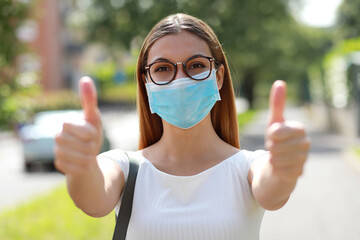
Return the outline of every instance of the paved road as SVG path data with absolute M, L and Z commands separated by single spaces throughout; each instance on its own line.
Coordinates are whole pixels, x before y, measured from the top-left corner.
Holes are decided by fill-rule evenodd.
M 286 118 L 301 121 L 306 125 L 312 140 L 312 148 L 304 173 L 287 205 L 278 211 L 266 213 L 264 218 L 260 235 L 262 240 L 302 240 L 306 239 L 325 240 L 337 240 L 341 239 L 354 240 L 360 240 L 360 172 L 355 170 L 346 160 L 347 156 L 343 154 L 348 144 L 346 140 L 338 136 L 326 134 L 322 131 L 321 126 L 314 118 L 308 118 L 308 112 L 297 109 L 289 109 Z M 0 211 L 36 196 L 64 182 L 64 177 L 57 173 L 41 173 L 25 174 L 22 169 L 21 147 L 16 139 L 10 135 L 0 135 Z M 137 118 L 135 111 L 114 111 L 104 110 L 102 115 L 104 127 L 114 147 L 129 150 L 135 150 L 138 136 Z M 246 128 L 241 140 L 242 148 L 251 150 L 263 148 L 263 138 L 265 127 L 266 113 L 260 113 L 257 121 Z
M 41 172 L 41 171 L 30 174 L 25 173 L 23 166 L 22 149 L 18 140 L 10 133 L 1 133 L 0 138 L 0 211 L 13 207 L 22 202 L 25 202 L 39 194 L 44 193 L 61 183 L 64 177 L 60 174 L 55 172 Z
M 0 211 L 14 207 L 21 203 L 26 202 L 42 194 L 46 194 L 50 190 L 64 183 L 66 178 L 61 174 L 53 171 L 45 171 L 41 170 L 30 173 L 24 171 L 21 145 L 19 141 L 13 134 L 6 132 L 0 132 Z M 135 110 L 127 110 L 111 111 L 105 108 L 102 112 L 102 118 L 104 127 L 111 142 L 113 148 L 119 148 L 127 150 L 135 150 L 137 145 L 138 137 L 138 123 Z
M 287 205 L 280 210 L 273 212 L 266 212 L 263 220 L 260 238 L 262 240 L 302 240 L 306 239 L 317 240 L 360 240 L 360 172 L 347 162 L 348 155 L 344 153 L 348 147 L 348 143 L 344 138 L 334 135 L 330 135 L 323 132 L 321 126 L 323 125 L 313 118 L 308 118 L 309 112 L 297 109 L 289 109 L 287 112 L 287 119 L 302 121 L 306 126 L 312 141 L 312 146 L 308 162 L 306 163 L 304 175 L 301 177 L 295 190 Z M 256 122 L 250 125 L 245 132 L 241 142 L 243 148 L 252 149 L 263 148 L 263 136 L 265 128 L 266 113 L 262 113 Z

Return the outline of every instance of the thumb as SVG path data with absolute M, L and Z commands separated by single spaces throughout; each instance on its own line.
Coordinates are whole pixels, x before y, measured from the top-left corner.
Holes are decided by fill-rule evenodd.
M 100 127 L 100 123 L 101 123 L 97 100 L 97 94 L 95 86 L 91 78 L 89 77 L 83 77 L 80 79 L 79 86 L 80 92 L 81 102 L 85 117 L 85 120 L 90 123 L 97 128 Z
M 273 84 L 271 89 L 269 103 L 270 113 L 268 121 L 268 126 L 269 126 L 274 123 L 279 122 L 283 122 L 285 121 L 284 116 L 284 112 L 286 100 L 286 84 L 283 80 L 278 80 L 273 83 Z

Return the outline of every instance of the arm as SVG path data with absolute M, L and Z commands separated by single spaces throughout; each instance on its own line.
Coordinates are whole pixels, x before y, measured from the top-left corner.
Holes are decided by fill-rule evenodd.
M 114 208 L 119 200 L 121 192 L 124 186 L 124 175 L 120 167 L 112 160 L 105 158 L 98 158 L 96 166 L 83 174 L 79 175 L 67 175 L 67 186 L 69 194 L 77 207 L 79 208 L 88 215 L 94 217 L 103 217 L 110 213 Z
M 276 210 L 285 205 L 296 185 L 298 177 L 302 175 L 304 165 L 307 158 L 307 154 L 309 149 L 310 143 L 309 139 L 306 137 L 304 128 L 298 123 L 286 122 L 288 123 L 278 123 L 274 124 L 268 129 L 266 139 L 266 146 L 269 151 L 269 155 L 264 155 L 261 159 L 257 159 L 250 168 L 248 177 L 252 190 L 254 196 L 258 203 L 264 208 L 268 210 Z
M 105 157 L 96 157 L 101 147 L 102 139 L 102 131 L 100 113 L 97 104 L 96 90 L 94 84 L 88 77 L 80 81 L 81 98 L 84 111 L 85 119 L 84 123 L 76 124 L 64 123 L 62 132 L 56 137 L 55 152 L 55 167 L 66 175 L 68 191 L 76 206 L 92 217 L 101 217 L 107 215 L 115 206 L 119 199 L 125 181 L 123 172 L 120 167 L 113 161 Z
M 249 172 L 248 179 L 251 184 L 253 194 L 255 198 L 262 207 L 268 210 L 276 210 L 285 205 L 296 185 L 298 177 L 302 175 L 303 169 L 310 146 L 310 141 L 306 136 L 305 129 L 303 125 L 297 122 L 289 122 L 284 119 L 284 114 L 286 95 L 286 84 L 282 81 L 276 81 L 273 85 L 271 90 L 269 103 L 270 107 L 270 114 L 268 126 L 265 136 L 265 145 L 269 152 L 268 156 L 254 163 L 250 168 Z

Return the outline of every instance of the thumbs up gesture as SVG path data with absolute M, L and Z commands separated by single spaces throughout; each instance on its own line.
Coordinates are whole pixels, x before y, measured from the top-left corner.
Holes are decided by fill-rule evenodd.
M 97 96 L 96 89 L 92 80 L 88 77 L 83 77 L 79 83 L 82 107 L 84 112 L 84 122 L 78 124 L 68 123 L 64 123 L 62 131 L 55 139 L 55 165 L 57 169 L 67 175 L 80 175 L 84 173 L 89 169 L 97 164 L 96 157 L 101 147 L 102 141 L 102 131 L 100 114 L 97 103 Z
M 269 162 L 272 169 L 272 175 L 284 181 L 296 181 L 299 176 L 303 174 L 303 167 L 307 157 L 310 145 L 310 141 L 306 136 L 305 128 L 301 123 L 297 122 L 285 121 L 284 115 L 286 96 L 286 82 L 279 80 L 273 84 L 270 95 L 269 108 L 270 106 L 270 112 L 265 139 L 265 145 L 270 154 Z

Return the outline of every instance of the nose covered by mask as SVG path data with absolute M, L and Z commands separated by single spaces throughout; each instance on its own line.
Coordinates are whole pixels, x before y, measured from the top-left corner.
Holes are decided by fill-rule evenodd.
M 150 82 L 146 83 L 146 87 L 148 96 L 151 113 L 156 113 L 167 122 L 182 129 L 187 129 L 194 126 L 207 116 L 216 102 L 220 100 L 220 96 L 217 85 L 216 76 L 216 71 L 212 71 L 211 75 L 206 79 L 201 81 L 197 81 L 190 78 L 183 78 L 175 80 L 169 84 L 160 86 Z M 210 73 L 207 71 L 196 76 L 199 78 L 207 76 Z

